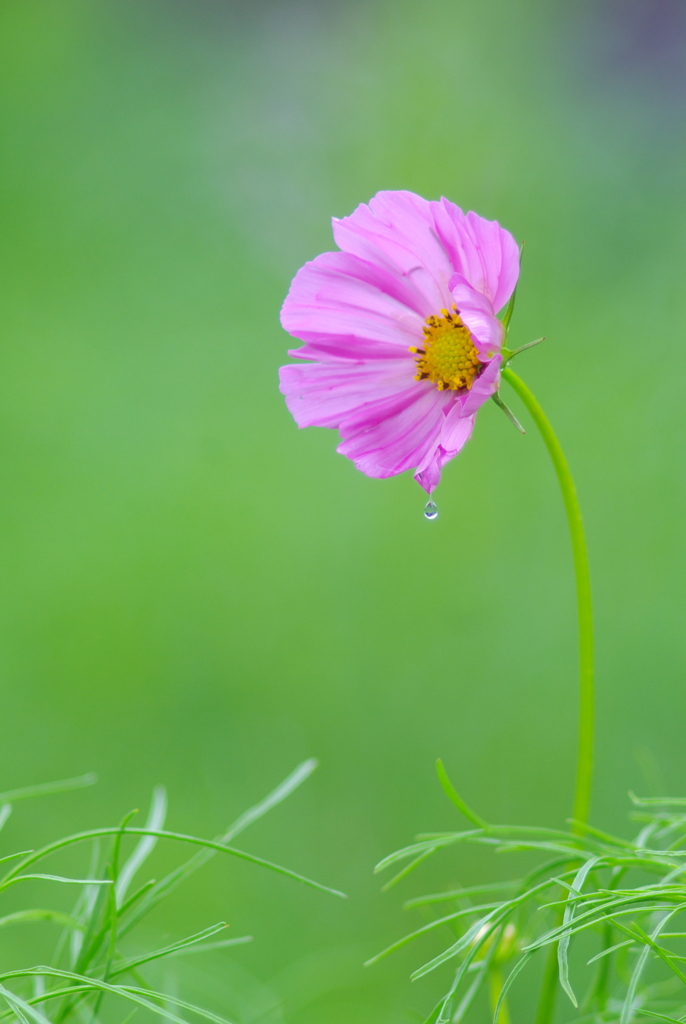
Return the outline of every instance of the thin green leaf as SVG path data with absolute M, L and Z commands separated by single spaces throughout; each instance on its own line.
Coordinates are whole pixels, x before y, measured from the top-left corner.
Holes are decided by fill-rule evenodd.
M 683 1024 L 684 1018 L 675 1018 L 649 1010 L 641 1006 L 640 1013 L 656 1019 L 661 1020 L 670 1024 Z
M 508 890 L 516 888 L 521 884 L 521 879 L 507 882 L 493 883 L 468 887 L 442 893 L 432 894 L 411 899 L 405 902 L 404 909 L 409 909 L 427 904 L 443 902 L 474 895 L 478 895 L 489 892 Z
M 162 958 L 215 935 L 229 926 L 225 922 L 220 922 L 182 940 L 144 955 L 124 962 L 111 972 L 111 977 L 115 977 L 143 964 L 153 960 Z
M 93 772 L 79 777 L 17 789 L 0 793 L 0 803 L 13 802 L 23 799 L 73 790 L 90 786 L 97 782 L 97 775 Z
M 571 938 L 571 931 L 561 937 L 557 949 L 560 984 L 574 1006 L 578 1008 L 578 1002 L 571 986 L 569 979 L 568 951 Z M 589 873 L 597 865 L 600 858 L 592 858 L 584 863 L 577 873 L 573 881 L 570 896 L 567 900 L 563 918 L 563 926 L 569 925 L 574 916 L 574 904 L 571 899 L 572 894 L 576 895 L 580 894 Z
M 0 918 L 0 928 L 8 927 L 15 924 L 39 921 L 51 921 L 61 924 L 65 927 L 73 929 L 84 929 L 81 924 L 67 914 L 49 909 L 27 909 L 29 910 L 19 911 Z
M 28 1002 L 24 1000 L 19 996 L 0 985 L 0 993 L 12 1007 L 15 1013 L 19 1018 L 23 1022 L 33 1021 L 37 1024 L 51 1024 L 47 1017 Z
M 621 899 L 617 900 L 609 900 L 600 907 L 595 906 L 590 910 L 575 917 L 575 927 L 570 927 L 563 925 L 557 926 L 525 947 L 523 951 L 533 950 L 558 940 L 568 931 L 572 934 L 585 929 L 604 919 L 615 920 L 618 915 L 635 913 L 634 904 L 641 901 L 635 899 Z M 653 906 L 649 909 L 654 912 L 663 910 L 672 911 L 672 907 Z M 613 914 L 608 914 L 607 910 L 612 910 Z
M 230 1023 L 220 1016 L 181 999 L 168 993 L 161 993 L 147 989 L 125 986 L 121 986 L 122 991 L 149 997 L 169 1003 L 182 1009 L 186 1009 L 199 1015 L 213 1022 L 213 1024 L 228 1024 Z
M 497 1024 L 501 1009 L 509 989 L 518 975 L 533 956 L 533 952 L 525 953 L 512 970 L 505 981 L 501 990 L 495 1010 L 493 1020 L 493 1024 Z
M 127 999 L 176 1024 L 187 1024 L 182 1018 L 178 1017 L 163 1006 L 159 1006 L 151 1000 L 158 999 L 188 1009 L 216 1024 L 231 1024 L 226 1019 L 203 1009 L 169 995 L 127 986 L 116 986 L 92 977 L 86 978 L 80 975 L 47 966 L 40 966 L 35 968 L 7 972 L 0 976 L 0 981 L 15 977 L 43 975 L 62 978 L 75 981 L 81 986 L 117 995 Z
M 504 921 L 511 912 L 511 908 L 504 912 L 495 910 L 478 921 L 453 945 L 415 971 L 411 976 L 412 981 L 420 979 L 469 947 L 473 945 L 460 969 L 466 971 L 468 965 L 480 946 L 490 935 L 496 927 Z M 484 927 L 490 924 L 490 928 Z
M 460 811 L 464 816 L 479 828 L 487 831 L 488 825 L 483 819 L 470 809 L 466 803 L 459 794 L 451 782 L 444 767 L 442 760 L 439 758 L 436 763 L 436 768 L 439 780 L 444 791 L 449 799 Z
M 428 1018 L 427 1017 L 423 1024 L 436 1024 L 438 1017 L 441 1012 L 442 1008 L 444 1004 L 444 1000 L 441 1000 L 430 1014 Z
M 113 881 L 109 880 L 77 879 L 42 873 L 34 873 L 36 874 L 19 875 L 14 877 L 7 882 L 2 888 L 6 888 L 19 882 L 30 880 L 47 880 L 56 881 L 61 883 L 85 885 L 111 885 Z
M 90 991 L 92 986 L 86 984 L 84 985 L 75 985 L 63 988 L 47 990 L 35 995 L 26 1001 L 31 1005 L 50 1000 L 61 998 L 67 995 L 72 995 L 76 993 Z M 0 1016 L 0 1021 L 5 1019 L 10 1015 L 10 1011 L 5 1011 Z
M 116 896 L 118 907 L 123 904 L 129 887 L 136 873 L 151 854 L 158 840 L 152 836 L 145 836 L 139 842 L 122 868 L 116 883 Z M 166 816 L 167 806 L 167 794 L 164 786 L 155 786 L 148 817 L 145 828 L 155 831 L 163 828 Z
M 242 814 L 230 825 L 225 833 L 217 838 L 218 843 L 227 843 L 246 828 L 284 800 L 308 778 L 316 768 L 318 763 L 315 759 L 309 759 L 300 765 L 280 784 L 261 801 Z M 215 850 L 202 850 L 195 854 L 184 863 L 154 884 L 147 896 L 143 899 L 135 912 L 121 929 L 120 934 L 125 934 L 154 907 L 215 855 Z
M 414 858 L 425 852 L 431 852 L 460 842 L 471 836 L 477 835 L 473 830 L 469 832 L 453 833 L 444 837 L 418 842 L 395 852 L 382 859 L 374 868 L 374 873 L 379 873 L 392 865 L 410 857 Z
M 228 843 L 250 825 L 261 818 L 269 811 L 282 802 L 311 776 L 318 766 L 318 761 L 312 758 L 303 762 L 281 783 L 261 801 L 242 814 L 227 830 L 222 839 L 223 843 Z
M 582 830 L 583 832 L 611 845 L 627 849 L 634 850 L 635 846 L 630 842 L 603 831 L 591 826 L 587 823 L 571 818 L 567 821 L 577 829 Z
M 478 966 L 475 977 L 467 991 L 458 1005 L 456 1010 L 451 1019 L 451 1024 L 459 1024 L 464 1018 L 481 988 L 487 974 L 486 961 Z
M 490 946 L 486 955 L 480 963 L 471 962 L 465 967 L 468 971 L 476 969 L 477 975 L 459 1004 L 452 1018 L 451 1024 L 460 1024 L 466 1015 L 485 979 L 492 964 L 493 959 L 497 953 L 500 936 L 494 937 L 495 928 L 489 932 L 486 941 L 490 941 Z M 451 994 L 456 991 L 464 975 L 464 970 L 458 969 L 451 990 Z M 480 943 L 479 948 L 483 948 Z
M 203 943 L 184 948 L 169 954 L 169 958 L 188 955 L 198 953 L 208 952 L 248 943 L 253 942 L 253 936 L 247 935 L 209 943 Z
M 388 947 L 364 963 L 364 966 L 371 966 L 381 959 L 415 939 L 433 930 L 450 921 L 476 913 L 479 913 L 485 909 L 498 909 L 502 904 L 490 904 L 480 906 L 461 909 L 451 914 L 435 920 L 423 926 L 419 929 L 405 936 Z
M 449 1024 L 453 999 L 468 971 L 470 971 L 475 960 L 485 944 L 491 941 L 491 948 L 484 960 L 483 968 L 486 972 L 492 961 L 497 945 L 497 938 L 493 941 L 497 926 L 490 928 L 484 928 L 482 932 L 478 933 L 464 960 L 457 970 L 451 987 L 445 997 L 436 1024 Z M 465 1007 L 463 1014 L 467 1011 Z M 462 1007 L 462 1003 L 459 1012 Z
M 629 939 L 604 949 L 587 961 L 587 966 L 595 962 L 621 948 L 628 946 L 635 945 L 636 941 L 635 939 Z
M 0 986 L 0 994 L 4 997 L 10 1008 L 11 1014 L 15 1016 L 19 1022 L 19 1024 L 29 1024 L 29 1021 L 27 1017 L 23 1012 L 22 1008 L 17 1004 L 17 1000 L 2 986 Z
M 156 880 L 152 879 L 145 883 L 124 902 L 119 908 L 119 913 L 120 917 L 129 911 L 144 895 L 150 891 L 152 887 L 156 885 Z
M 555 879 L 546 879 L 545 881 L 511 900 L 497 905 L 495 909 L 474 925 L 455 943 L 432 960 L 423 966 L 412 975 L 412 981 L 423 976 L 453 957 L 457 955 L 471 943 L 484 925 L 491 923 L 491 930 L 502 923 L 514 912 L 516 908 L 532 898 L 535 894 L 544 890 L 555 883 Z
M 435 847 L 418 856 L 380 888 L 382 892 L 386 892 L 396 885 L 435 852 Z
M 220 843 L 184 834 L 161 830 L 154 831 L 143 828 L 129 828 L 123 829 L 110 827 L 77 834 L 53 843 L 37 851 L 6 875 L 0 884 L 0 892 L 10 884 L 14 875 L 24 867 L 58 850 L 77 843 L 107 835 L 114 835 L 120 833 L 127 835 L 153 835 L 159 838 L 166 838 L 199 846 L 231 855 L 284 875 L 309 886 L 342 898 L 347 899 L 345 894 L 264 859 Z M 91 879 L 86 881 L 92 884 L 97 884 Z
M 628 794 L 633 804 L 637 806 L 653 806 L 657 807 L 668 806 L 686 806 L 686 797 L 653 797 L 643 798 L 639 797 L 630 790 Z
M 637 986 L 649 955 L 650 949 L 655 947 L 655 940 L 662 929 L 679 910 L 674 910 L 657 923 L 650 937 L 644 934 L 644 940 L 648 940 L 640 954 L 634 967 L 620 1016 L 620 1024 L 630 1024 L 633 1013 Z
M 35 852 L 32 850 L 26 850 L 22 851 L 19 851 L 15 853 L 4 856 L 0 858 L 0 864 L 10 861 L 29 854 Z

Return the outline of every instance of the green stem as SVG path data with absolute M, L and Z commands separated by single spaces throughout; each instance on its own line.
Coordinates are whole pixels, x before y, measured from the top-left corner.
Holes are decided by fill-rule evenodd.
M 500 967 L 496 965 L 489 970 L 489 997 L 492 1013 L 494 1015 L 499 1003 L 504 981 Z M 511 1024 L 511 1018 L 507 998 L 502 1001 L 498 1018 L 498 1024 Z
M 561 489 L 570 531 L 576 582 L 579 631 L 579 724 L 577 764 L 573 814 L 574 818 L 573 830 L 579 835 L 588 817 L 590 803 L 593 763 L 594 703 L 593 629 L 592 605 L 588 556 L 581 512 L 573 479 L 565 456 L 550 423 L 537 400 L 524 382 L 506 365 L 501 374 L 524 403 L 539 430 L 550 455 Z M 544 972 L 541 995 L 535 1024 L 550 1024 L 554 1011 L 558 982 L 557 943 L 550 946 Z
M 588 818 L 591 790 L 593 763 L 594 703 L 593 623 L 589 563 L 582 517 L 575 486 L 566 458 L 550 423 L 537 400 L 522 379 L 507 366 L 502 371 L 502 375 L 524 403 L 540 432 L 550 455 L 561 489 L 570 531 L 576 581 L 579 634 L 579 723 L 577 766 L 573 816 L 576 823 L 585 824 Z M 579 826 L 573 825 L 574 831 L 579 833 Z
M 549 1024 L 553 1016 L 558 984 L 558 958 L 557 954 L 558 944 L 554 942 L 548 949 L 544 970 L 540 998 L 534 1024 Z M 561 918 L 557 923 L 561 923 Z

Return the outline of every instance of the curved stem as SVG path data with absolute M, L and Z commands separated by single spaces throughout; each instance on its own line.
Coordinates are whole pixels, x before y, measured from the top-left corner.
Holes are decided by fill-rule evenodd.
M 587 821 L 590 803 L 593 763 L 594 699 L 593 625 L 589 562 L 582 517 L 575 486 L 566 458 L 550 423 L 537 400 L 522 379 L 507 366 L 502 371 L 502 378 L 507 381 L 526 406 L 540 432 L 551 458 L 561 489 L 570 530 L 576 582 L 579 635 L 579 720 L 578 751 L 573 815 L 575 822 L 582 824 Z M 576 824 L 573 831 L 580 832 Z
M 506 365 L 501 374 L 524 403 L 539 430 L 550 455 L 561 489 L 570 530 L 576 582 L 579 635 L 579 721 L 578 748 L 574 805 L 574 831 L 579 834 L 588 817 L 591 791 L 593 763 L 594 704 L 593 625 L 589 562 L 581 511 L 573 478 L 563 451 L 550 423 L 537 400 L 524 382 Z M 544 972 L 541 994 L 535 1024 L 549 1024 L 553 1016 L 558 984 L 557 942 L 550 946 Z

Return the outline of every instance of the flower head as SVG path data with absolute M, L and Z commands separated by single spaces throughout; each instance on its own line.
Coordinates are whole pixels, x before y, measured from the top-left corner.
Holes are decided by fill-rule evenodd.
M 448 200 L 428 201 L 408 191 L 381 192 L 346 218 L 333 220 L 334 239 L 342 251 L 322 254 L 301 268 L 294 280 L 281 312 L 282 327 L 305 344 L 288 355 L 312 361 L 280 368 L 281 391 L 299 427 L 320 426 L 338 429 L 342 440 L 338 450 L 370 477 L 388 477 L 409 469 L 428 494 L 438 485 L 442 467 L 459 452 L 471 435 L 477 410 L 498 388 L 504 330 L 495 314 L 509 301 L 519 274 L 519 252 L 513 237 L 497 224 L 470 212 L 466 214 Z

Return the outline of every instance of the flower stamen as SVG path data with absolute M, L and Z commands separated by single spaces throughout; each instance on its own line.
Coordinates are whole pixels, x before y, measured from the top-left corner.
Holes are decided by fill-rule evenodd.
M 428 379 L 436 384 L 438 390 L 470 390 L 483 365 L 480 360 L 476 349 L 471 339 L 471 333 L 460 317 L 457 307 L 453 305 L 452 312 L 445 309 L 441 309 L 442 317 L 432 316 L 427 318 L 426 325 L 423 329 L 424 337 L 423 348 L 412 346 L 409 351 L 420 356 L 415 360 L 418 371 L 414 379 L 419 381 Z

